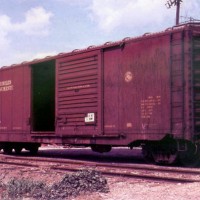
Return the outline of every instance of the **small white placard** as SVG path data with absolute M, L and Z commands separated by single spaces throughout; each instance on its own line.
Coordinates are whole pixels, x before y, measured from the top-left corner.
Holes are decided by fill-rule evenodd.
M 91 122 L 95 122 L 95 113 L 88 113 L 86 117 L 85 116 L 85 121 L 86 123 Z

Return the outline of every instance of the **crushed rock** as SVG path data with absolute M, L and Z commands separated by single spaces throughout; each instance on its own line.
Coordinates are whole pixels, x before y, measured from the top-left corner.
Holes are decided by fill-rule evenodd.
M 10 181 L 3 187 L 5 191 L 3 194 L 3 199 L 28 199 L 26 198 L 45 200 L 61 200 L 70 198 L 75 197 L 82 194 L 90 194 L 96 192 L 101 193 L 105 193 L 109 192 L 109 188 L 106 179 L 102 176 L 100 172 L 93 170 L 88 169 L 84 169 L 72 174 L 66 174 L 60 182 L 55 183 L 51 186 L 46 185 L 46 184 L 41 182 L 37 182 L 25 179 L 13 179 Z

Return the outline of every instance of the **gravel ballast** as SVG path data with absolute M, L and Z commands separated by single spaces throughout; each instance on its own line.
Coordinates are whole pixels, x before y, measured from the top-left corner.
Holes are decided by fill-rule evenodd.
M 4 187 L 4 191 L 3 198 L 6 199 L 17 199 L 28 198 L 46 200 L 57 200 L 66 199 L 79 196 L 77 195 L 90 194 L 95 192 L 104 193 L 110 192 L 107 184 L 107 180 L 102 176 L 100 172 L 93 170 L 87 169 L 85 170 L 81 170 L 75 173 L 70 174 L 66 174 L 61 181 L 53 184 L 54 185 L 49 186 L 45 183 L 41 182 L 38 182 L 26 179 L 13 179 L 7 183 Z

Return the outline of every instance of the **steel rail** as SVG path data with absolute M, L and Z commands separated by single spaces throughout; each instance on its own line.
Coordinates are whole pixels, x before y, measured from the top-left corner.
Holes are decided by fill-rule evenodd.
M 122 177 L 130 178 L 145 179 L 157 181 L 170 182 L 178 182 L 182 183 L 195 182 L 200 182 L 200 177 L 196 176 L 192 178 L 187 177 L 189 175 L 200 175 L 200 170 L 180 169 L 176 169 L 156 166 L 152 167 L 151 165 L 142 165 L 140 166 L 136 164 L 126 166 L 121 164 L 101 164 L 96 162 L 78 161 L 62 159 L 42 158 L 18 157 L 6 156 L 0 156 L 0 163 L 3 164 L 29 167 L 42 168 L 47 168 L 50 170 L 65 171 L 77 171 L 84 168 L 91 168 L 100 171 L 103 175 Z M 160 173 L 160 175 L 150 174 L 153 172 Z M 186 177 L 176 177 L 176 175 L 181 175 Z M 22 163 L 18 161 L 27 161 Z M 170 174 L 164 174 L 168 172 Z

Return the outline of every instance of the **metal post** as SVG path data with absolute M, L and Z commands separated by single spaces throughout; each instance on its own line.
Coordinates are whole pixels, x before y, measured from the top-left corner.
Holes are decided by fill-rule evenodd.
M 181 5 L 182 0 L 168 0 L 166 4 L 164 4 L 168 7 L 166 8 L 171 8 L 172 6 L 176 6 L 176 25 L 180 24 L 179 23 L 180 8 L 180 3 Z
M 176 25 L 180 24 L 179 23 L 180 9 L 180 0 L 177 0 L 176 9 Z

